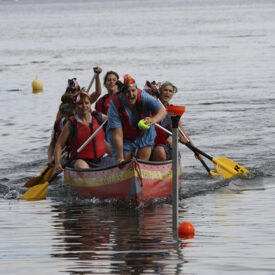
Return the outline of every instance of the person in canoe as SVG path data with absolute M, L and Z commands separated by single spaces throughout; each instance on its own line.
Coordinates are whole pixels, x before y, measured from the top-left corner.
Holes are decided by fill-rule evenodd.
M 145 91 L 152 96 L 157 99 L 159 98 L 159 87 L 160 83 L 158 83 L 155 81 L 150 82 L 150 81 L 147 80 L 145 83 L 143 90 Z
M 66 91 L 65 89 L 65 94 L 74 94 L 80 91 L 80 87 L 77 81 L 77 78 L 71 78 L 73 79 L 68 79 L 67 84 Z
M 63 103 L 67 103 L 71 104 L 73 99 L 74 95 L 80 92 L 81 91 L 86 91 L 86 88 L 84 87 L 80 88 L 80 86 L 77 81 L 77 78 L 71 78 L 73 79 L 68 79 L 68 82 L 67 87 L 65 92 L 61 97 L 61 102 Z M 95 90 L 94 92 L 90 94 L 91 102 L 92 105 L 98 98 L 101 94 L 102 91 L 101 86 L 100 76 L 99 76 L 102 71 L 103 70 L 99 67 L 95 67 L 93 68 L 95 75 L 96 73 L 95 79 L 96 83 L 95 86 Z M 59 118 L 61 116 L 58 109 L 58 111 L 56 117 L 57 118 Z
M 111 101 L 112 95 L 118 93 L 119 91 L 117 84 L 116 84 L 119 78 L 119 76 L 116 72 L 112 71 L 108 71 L 104 77 L 104 86 L 105 86 L 107 90 L 107 94 L 104 95 L 97 100 L 95 107 L 96 111 L 101 112 L 106 115 L 107 115 L 108 109 Z
M 155 126 L 157 134 L 155 141 L 155 145 L 151 157 L 151 161 L 163 161 L 172 159 L 172 137 L 162 130 Z M 170 82 L 165 80 L 159 87 L 159 100 L 165 108 L 171 104 L 170 102 L 177 91 L 177 87 Z M 191 138 L 187 135 L 180 121 L 179 123 L 179 128 L 181 129 L 182 133 L 179 130 L 179 141 L 184 144 L 189 140 L 193 146 Z M 158 123 L 163 127 L 172 132 L 172 124 L 171 117 L 168 113 L 165 118 Z M 200 154 L 197 158 L 202 159 Z
M 62 149 L 67 144 L 69 144 L 71 148 L 71 153 L 74 154 L 80 147 L 99 127 L 107 118 L 107 116 L 101 113 L 95 112 L 91 112 L 91 99 L 88 93 L 84 91 L 81 91 L 74 96 L 74 102 L 76 106 L 76 114 L 72 117 L 70 117 L 57 141 L 55 148 L 55 167 L 57 174 L 63 171 L 61 160 Z M 114 164 L 113 159 L 106 154 L 105 140 L 105 134 L 102 129 L 95 137 L 76 157 L 76 159 L 69 165 L 75 168 L 81 168 L 81 169 L 102 167 Z
M 117 83 L 120 89 L 118 94 L 113 95 L 108 112 L 108 116 L 107 137 L 111 144 L 112 155 L 119 165 L 125 160 L 131 158 L 134 154 L 136 158 L 144 160 L 149 160 L 156 135 L 155 127 L 151 127 L 151 125 L 160 121 L 166 116 L 166 110 L 158 101 L 144 91 L 138 89 L 134 79 L 130 75 L 126 75 Z M 138 124 L 141 119 L 144 119 L 146 125 L 150 127 L 149 129 L 145 131 L 143 131 L 138 128 Z
M 56 143 L 69 117 L 73 116 L 75 112 L 74 107 L 73 105 L 67 102 L 65 103 L 61 103 L 59 107 L 59 116 L 56 120 L 54 124 L 53 131 L 52 130 L 51 140 L 48 149 L 48 164 L 52 166 L 54 165 L 54 151 Z
M 102 71 L 103 70 L 99 67 L 95 67 L 93 68 L 95 75 L 96 73 L 95 79 L 96 83 L 95 86 L 96 88 L 94 92 L 90 94 L 92 105 L 100 96 L 102 91 L 101 86 L 100 78 L 100 74 Z M 65 94 L 70 94 L 74 95 L 80 91 L 80 86 L 77 81 L 77 78 L 71 78 L 73 79 L 68 79 L 68 81 L 66 89 Z M 81 89 L 85 89 L 84 87 Z

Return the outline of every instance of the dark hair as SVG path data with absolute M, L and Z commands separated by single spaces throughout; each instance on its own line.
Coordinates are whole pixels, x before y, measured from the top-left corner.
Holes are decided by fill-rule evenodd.
M 104 86 L 106 84 L 107 78 L 108 76 L 112 74 L 116 76 L 118 81 L 119 77 L 118 73 L 117 73 L 113 71 L 109 71 L 105 74 L 104 79 Z
M 72 94 L 66 94 L 66 93 L 62 95 L 61 100 L 62 103 L 67 103 L 72 104 L 73 103 L 73 99 L 74 95 Z
M 59 111 L 62 116 L 72 116 L 74 113 L 74 109 L 75 109 L 73 104 L 67 103 L 61 103 L 59 107 Z

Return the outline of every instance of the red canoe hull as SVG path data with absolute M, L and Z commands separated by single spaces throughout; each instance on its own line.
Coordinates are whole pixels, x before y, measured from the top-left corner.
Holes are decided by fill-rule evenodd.
M 150 199 L 159 198 L 169 198 L 172 194 L 172 161 L 160 162 L 151 162 L 132 159 L 120 169 L 116 166 L 114 166 L 98 169 L 78 169 L 66 168 L 64 172 L 64 177 L 72 190 L 74 192 L 84 198 L 115 199 L 120 199 L 126 201 L 134 201 L 139 204 L 142 201 L 146 202 Z M 182 172 L 180 162 L 178 166 L 179 167 L 178 172 L 179 182 L 181 182 Z

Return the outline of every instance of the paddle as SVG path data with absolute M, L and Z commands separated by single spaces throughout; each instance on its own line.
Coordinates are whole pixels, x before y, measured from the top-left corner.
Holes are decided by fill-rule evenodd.
M 211 176 L 218 176 L 219 174 L 210 170 L 210 169 L 204 161 L 205 160 L 200 160 L 200 161 L 204 167 Z M 172 132 L 171 132 L 165 128 L 158 124 L 155 124 L 156 126 L 168 134 L 172 136 Z M 179 128 L 178 129 L 183 136 L 188 140 L 183 131 Z M 195 152 L 194 152 L 198 157 L 199 153 Z
M 211 176 L 218 176 L 219 174 L 210 170 L 210 169 L 204 161 L 205 160 L 199 159 L 202 164 L 207 171 Z M 183 136 L 188 140 L 183 131 L 179 128 L 178 129 Z M 195 155 L 197 156 L 200 154 L 196 152 L 195 151 Z M 189 140 L 188 142 L 190 142 Z
M 249 172 L 250 171 L 243 167 L 239 164 L 229 159 L 224 157 L 218 158 L 214 158 L 205 153 L 199 149 L 195 147 L 189 142 L 187 142 L 186 145 L 188 147 L 194 152 L 196 152 L 204 156 L 213 162 L 216 170 L 226 179 L 227 179 L 249 173 Z
M 226 179 L 231 178 L 235 176 L 249 173 L 249 170 L 248 170 L 237 163 L 229 159 L 224 157 L 220 158 L 214 158 L 205 153 L 194 146 L 188 141 L 185 145 L 190 149 L 196 154 L 200 154 L 204 156 L 213 162 L 216 170 L 220 174 Z M 163 127 L 158 124 L 154 124 L 158 127 L 170 135 L 172 134 L 172 133 Z M 215 172 L 214 175 L 216 174 Z
M 45 181 L 49 180 L 53 173 L 54 169 L 54 163 L 53 161 L 52 165 L 48 164 L 47 165 L 41 172 L 39 176 L 31 179 L 25 183 L 24 187 L 31 187 L 35 185 L 44 183 Z M 66 147 L 62 149 L 62 155 L 61 159 L 65 158 L 67 154 Z
M 51 175 L 53 170 L 53 166 L 52 168 L 48 163 L 48 165 L 44 167 L 39 176 L 31 178 L 31 179 L 27 181 L 24 185 L 24 187 L 30 187 L 39 184 L 43 183 L 50 178 Z
M 57 177 L 58 173 L 56 173 L 48 180 L 50 181 L 44 182 L 46 183 L 36 185 L 30 188 L 25 194 L 20 197 L 20 199 L 29 200 L 41 200 L 46 198 L 48 185 Z M 107 121 L 106 119 L 95 132 L 90 136 L 74 154 L 62 165 L 63 169 L 76 157 L 78 153 L 82 151 L 85 147 L 97 134 L 103 127 Z
M 204 161 L 204 160 L 199 159 L 202 164 L 207 171 L 211 176 L 218 176 L 218 174 L 210 170 L 210 169 Z M 178 127 L 178 132 L 179 130 L 181 134 L 188 140 L 188 139 L 184 133 L 181 129 L 181 128 Z M 166 129 L 164 128 L 159 128 L 161 129 L 165 131 L 165 132 L 172 136 L 172 132 L 171 132 Z M 162 103 L 160 99 L 157 100 L 162 104 L 165 109 L 166 109 L 166 108 L 163 103 Z M 195 152 L 196 156 L 200 155 L 199 154 Z M 157 126 L 160 126 L 158 123 Z M 164 130 L 167 130 L 168 131 L 166 131 Z
M 87 89 L 87 93 L 89 93 L 91 87 L 97 75 L 97 73 L 94 73 L 93 78 L 91 80 L 89 85 Z

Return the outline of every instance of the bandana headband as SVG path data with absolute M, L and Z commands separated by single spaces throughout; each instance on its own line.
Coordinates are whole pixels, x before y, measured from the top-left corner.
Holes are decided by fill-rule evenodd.
M 156 95 L 160 94 L 159 93 L 159 85 L 160 83 L 155 82 L 157 81 L 153 81 L 151 82 L 147 80 L 143 89 L 148 93 L 150 93 L 148 94 L 152 93 Z
M 81 98 L 81 95 L 85 95 L 89 97 L 89 94 L 85 91 L 82 90 L 80 91 L 75 95 L 73 99 L 73 103 L 77 104 L 77 102 L 78 104 Z
M 68 79 L 68 84 L 66 90 L 65 94 L 66 93 L 74 93 L 74 92 L 79 90 L 80 87 L 78 83 L 76 78 L 71 78 L 73 79 Z
M 120 91 L 122 91 L 122 92 L 127 90 L 129 86 L 130 87 L 137 87 L 135 80 L 129 75 L 127 74 L 125 75 L 124 75 L 120 78 L 119 79 L 117 82 L 118 88 L 119 86 Z

